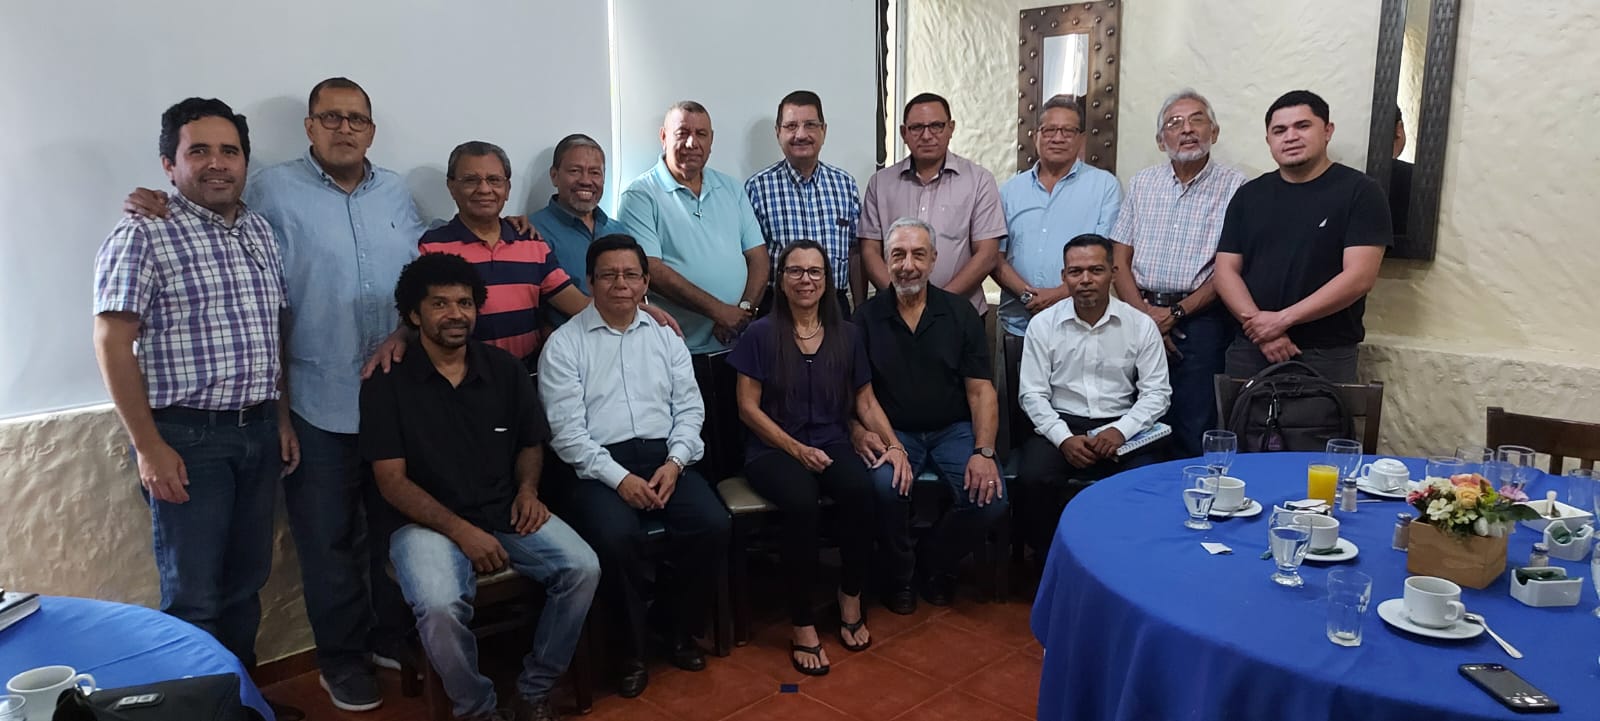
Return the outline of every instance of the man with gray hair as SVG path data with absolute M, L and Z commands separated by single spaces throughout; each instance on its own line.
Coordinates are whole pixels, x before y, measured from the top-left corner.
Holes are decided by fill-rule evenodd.
M 1115 175 L 1081 161 L 1084 138 L 1083 114 L 1075 97 L 1058 94 L 1045 101 L 1034 138 L 1038 161 L 1028 170 L 1014 176 L 999 189 L 1008 232 L 993 277 L 1003 290 L 1000 317 L 1005 331 L 1004 350 L 1008 388 L 1017 388 L 1022 341 L 1032 316 L 1071 296 L 1071 288 L 1062 281 L 1063 249 L 1069 240 L 1084 233 L 1106 235 L 1115 224 L 1121 203 L 1121 191 Z M 1027 437 L 1030 426 L 1014 396 L 1008 400 L 1014 446 Z
M 1178 457 L 1201 456 L 1201 433 L 1216 426 L 1213 375 L 1223 371 L 1227 346 L 1233 337 L 1232 320 L 1218 298 L 1211 279 L 1216 250 L 1228 204 L 1247 177 L 1235 168 L 1213 161 L 1209 153 L 1221 130 L 1209 101 L 1194 90 L 1186 88 L 1166 98 L 1157 116 L 1155 143 L 1171 160 L 1142 170 L 1131 179 L 1117 223 L 1109 235 L 1115 242 L 1115 264 L 1120 270 L 1114 279 L 1117 296 L 1154 319 L 1168 349 L 1172 397 L 1164 421 L 1173 428 L 1173 443 Z
M 1008 512 L 995 457 L 998 405 L 983 322 L 967 300 L 928 282 L 937 260 L 933 225 L 907 216 L 894 221 L 888 228 L 885 255 L 893 292 L 879 293 L 861 305 L 854 319 L 871 364 L 875 394 L 897 438 L 883 439 L 852 421 L 852 444 L 874 472 L 873 484 L 879 498 L 880 540 L 886 560 L 884 603 L 893 613 L 914 613 L 917 602 L 911 588 L 915 569 L 920 566 L 923 598 L 939 607 L 950 604 L 957 564 L 980 543 L 991 526 Z M 882 462 L 891 450 L 904 450 L 915 474 L 935 469 L 953 497 L 952 507 L 914 553 L 909 533 L 911 480 L 896 485 L 891 465 Z

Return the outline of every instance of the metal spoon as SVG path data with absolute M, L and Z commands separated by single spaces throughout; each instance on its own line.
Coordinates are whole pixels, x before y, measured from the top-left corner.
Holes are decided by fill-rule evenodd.
M 1505 652 L 1513 658 L 1518 659 L 1523 658 L 1523 654 L 1517 649 L 1502 638 L 1488 626 L 1483 616 L 1479 614 L 1470 612 L 1463 613 L 1463 619 L 1470 622 L 1475 623 L 1483 627 L 1488 634 L 1500 645 Z
M 1231 518 L 1250 509 L 1251 506 L 1254 501 L 1246 496 L 1238 507 L 1230 511 L 1225 511 L 1218 513 L 1213 513 L 1212 516 L 1219 519 L 1224 520 Z

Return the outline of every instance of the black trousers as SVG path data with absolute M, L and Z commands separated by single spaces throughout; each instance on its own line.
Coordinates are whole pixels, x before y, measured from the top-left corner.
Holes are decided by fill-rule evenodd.
M 1160 444 L 1153 444 L 1119 460 L 1103 460 L 1087 468 L 1078 468 L 1069 462 L 1058 447 L 1036 433 L 1030 433 L 1022 447 L 1018 473 L 1010 487 L 1014 512 L 1021 536 L 1041 558 L 1048 552 L 1062 512 L 1069 501 L 1085 488 L 1103 478 L 1159 461 L 1159 453 L 1152 451 Z M 1062 414 L 1073 434 L 1079 435 L 1119 419 L 1090 419 Z
M 834 499 L 842 567 L 839 590 L 847 595 L 858 595 L 865 584 L 874 531 L 875 506 L 874 493 L 867 468 L 847 443 L 821 449 L 834 461 L 824 471 L 815 474 L 785 452 L 770 451 L 752 460 L 746 465 L 746 478 L 755 491 L 779 508 L 782 516 L 780 557 L 783 567 L 792 625 L 809 626 L 815 623 L 810 597 L 818 576 L 819 526 L 818 496 L 824 494 Z
M 644 659 L 648 628 L 641 590 L 646 572 L 645 539 L 641 521 L 658 517 L 667 528 L 668 560 L 675 571 L 670 584 L 658 587 L 657 600 L 669 639 L 678 640 L 700 634 L 706 611 L 712 604 L 716 569 L 726 553 L 731 523 L 727 510 L 704 478 L 692 468 L 684 471 L 663 509 L 642 512 L 626 504 L 616 490 L 597 480 L 576 478 L 569 466 L 559 462 L 546 465 L 553 470 L 543 496 L 551 501 L 552 509 L 590 544 L 600 560 L 602 575 L 598 592 L 615 617 L 607 620 L 620 630 L 622 650 L 628 658 Z M 648 480 L 665 461 L 668 452 L 665 440 L 634 440 L 606 446 L 612 457 L 630 472 Z
M 702 429 L 702 439 L 705 445 L 704 457 L 695 465 L 701 475 L 715 483 L 739 473 L 743 463 L 743 426 L 739 419 L 736 395 L 737 373 L 726 361 L 726 353 L 692 355 L 692 364 L 697 384 L 702 395 L 705 409 L 705 419 Z

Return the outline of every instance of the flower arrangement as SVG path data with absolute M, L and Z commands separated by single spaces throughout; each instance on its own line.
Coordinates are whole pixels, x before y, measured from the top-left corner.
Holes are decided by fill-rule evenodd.
M 1537 512 L 1525 505 L 1516 505 L 1516 499 L 1503 492 L 1496 491 L 1491 483 L 1478 473 L 1456 475 L 1446 480 L 1436 480 L 1408 493 L 1407 502 L 1419 511 L 1417 520 L 1457 536 L 1501 537 L 1509 533 L 1516 521 L 1539 517 Z

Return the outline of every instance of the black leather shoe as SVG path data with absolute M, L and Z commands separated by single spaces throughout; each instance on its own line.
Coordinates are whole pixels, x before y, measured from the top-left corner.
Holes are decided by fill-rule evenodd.
M 547 698 L 532 700 L 521 698 L 517 698 L 514 704 L 514 721 L 559 721 L 559 716 Z
M 922 598 L 929 604 L 939 607 L 947 607 L 951 604 L 954 593 L 954 579 L 943 576 L 930 576 L 921 585 Z
M 622 673 L 618 682 L 618 695 L 624 698 L 635 698 L 642 694 L 648 685 L 648 674 L 644 662 L 639 659 L 627 659 L 622 662 Z
M 916 596 L 910 585 L 886 591 L 881 600 L 883 605 L 890 611 L 898 615 L 910 615 L 915 613 L 917 606 Z
M 675 667 L 688 671 L 699 671 L 707 667 L 703 651 L 693 639 L 683 639 L 671 645 L 668 654 L 668 660 Z

